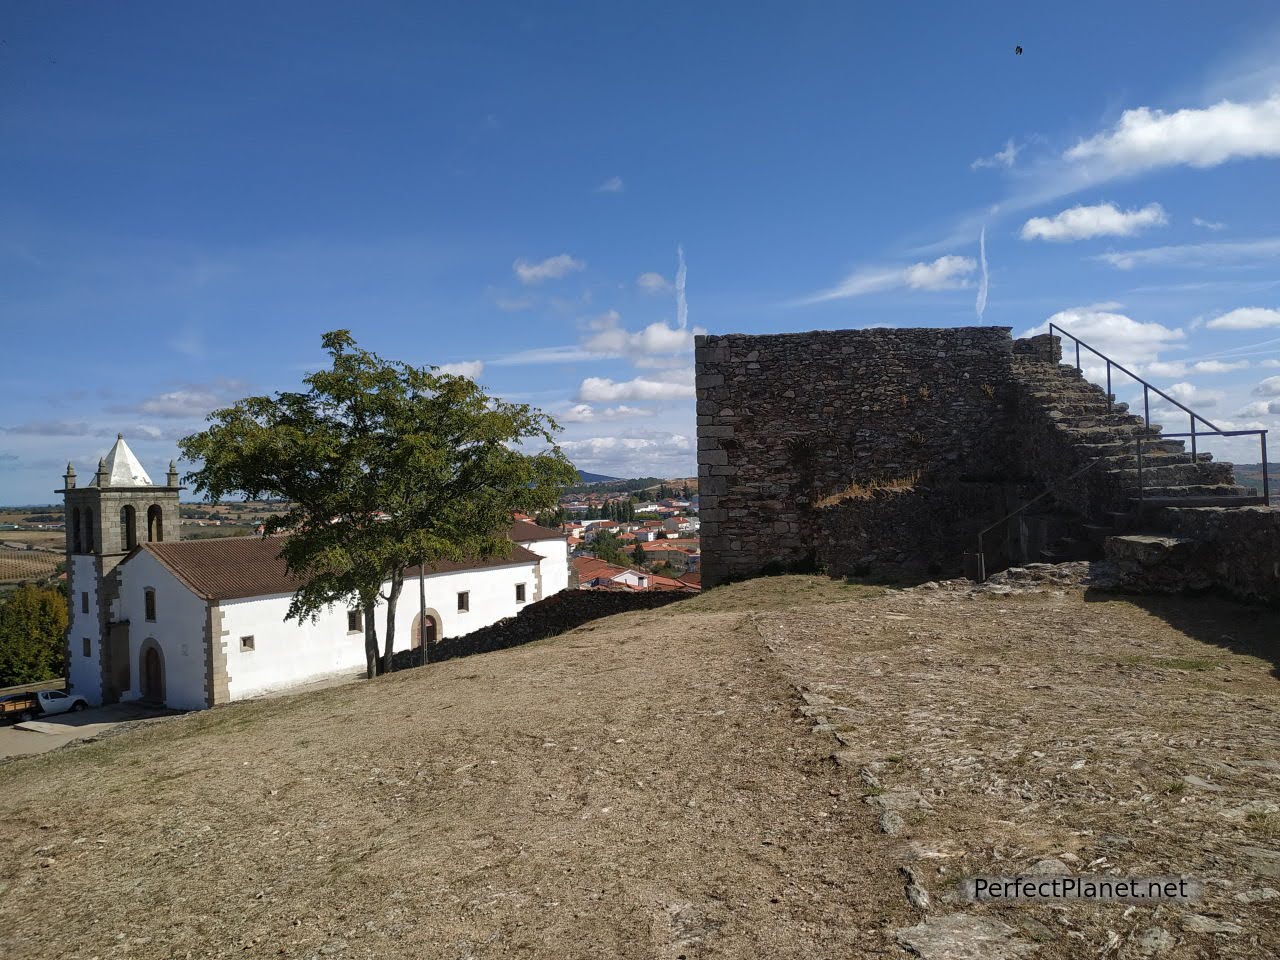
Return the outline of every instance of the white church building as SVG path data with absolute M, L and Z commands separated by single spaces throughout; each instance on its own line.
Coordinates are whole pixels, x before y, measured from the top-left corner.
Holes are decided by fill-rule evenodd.
M 90 482 L 81 487 L 70 463 L 64 478 L 70 611 L 67 639 L 70 689 L 94 704 L 140 699 L 178 709 L 205 708 L 365 667 L 362 611 L 331 606 L 314 621 L 286 621 L 285 615 L 299 583 L 279 556 L 280 539 L 251 536 L 181 541 L 178 475 L 171 461 L 164 486 L 156 485 L 120 436 Z M 568 545 L 563 533 L 516 520 L 507 533 L 513 544 L 507 557 L 433 564 L 410 570 L 397 608 L 396 651 L 466 634 L 518 613 L 524 606 L 567 588 L 569 580 Z M 385 615 L 379 611 L 379 637 L 385 633 Z M 420 602 L 419 579 L 425 592 L 425 610 Z

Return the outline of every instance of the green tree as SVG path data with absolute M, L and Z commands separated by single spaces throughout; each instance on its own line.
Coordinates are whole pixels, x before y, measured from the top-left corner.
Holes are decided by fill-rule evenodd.
M 555 505 L 560 489 L 577 475 L 554 442 L 555 421 L 531 407 L 490 397 L 473 380 L 382 358 L 359 348 L 347 330 L 336 330 L 321 339 L 332 366 L 303 378 L 309 390 L 246 398 L 209 416 L 210 427 L 179 442 L 185 457 L 202 465 L 187 477 L 200 493 L 215 501 L 234 493 L 246 499 L 278 498 L 288 503 L 288 510 L 265 521 L 265 536 L 284 532 L 280 556 L 303 583 L 289 606 L 290 619 L 314 619 L 328 605 L 357 603 L 364 611 L 367 675 L 389 670 L 395 637 L 395 612 L 407 569 L 415 564 L 506 555 L 512 547 L 506 536 L 513 512 L 535 513 Z M 376 610 L 380 598 L 386 603 L 385 646 L 379 662 Z M 517 449 L 524 443 L 545 443 L 546 451 L 530 454 Z
M 641 543 L 637 541 L 632 551 L 633 562 L 637 565 L 643 567 L 646 562 L 646 555 Z
M 597 558 L 609 563 L 621 566 L 627 566 L 628 559 L 622 543 L 616 534 L 603 531 L 597 534 L 592 544 L 592 551 Z
M 58 589 L 25 584 L 0 603 L 0 687 L 47 680 L 65 675 L 65 637 L 69 620 L 67 600 Z

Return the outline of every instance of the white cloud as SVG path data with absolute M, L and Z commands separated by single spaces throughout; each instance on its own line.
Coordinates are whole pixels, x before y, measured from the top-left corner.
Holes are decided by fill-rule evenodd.
M 96 431 L 83 421 L 78 422 L 43 420 L 14 425 L 10 427 L 0 427 L 0 433 L 46 437 L 60 436 L 86 436 L 103 431 Z
M 484 361 L 477 360 L 443 364 L 439 365 L 437 373 L 448 374 L 474 379 L 480 376 L 484 368 Z
M 1168 220 L 1163 209 L 1157 202 L 1143 208 L 1123 211 L 1108 203 L 1091 206 L 1078 205 L 1051 217 L 1038 217 L 1027 220 L 1020 231 L 1023 240 L 1041 239 L 1052 241 L 1071 241 L 1100 236 L 1130 236 L 1147 227 L 1165 225 Z
M 1095 258 L 1123 270 L 1128 270 L 1138 266 L 1202 266 L 1225 265 L 1236 266 L 1257 260 L 1269 260 L 1280 253 L 1280 237 L 1246 241 L 1175 245 L 1101 254 Z
M 637 284 L 644 292 L 652 294 L 660 294 L 669 292 L 673 289 L 671 284 L 662 274 L 655 272 L 647 272 L 640 275 L 637 279 Z
M 620 318 L 616 312 L 611 311 L 591 323 L 595 331 L 583 341 L 583 347 L 591 353 L 616 356 L 662 356 L 692 352 L 694 335 L 703 332 L 699 329 L 687 330 L 673 328 L 662 322 L 654 322 L 638 332 L 627 331 L 619 325 Z
M 237 380 L 219 380 L 212 383 L 200 384 L 186 384 L 177 389 L 152 396 L 132 405 L 113 405 L 107 408 L 108 413 L 139 413 L 167 419 L 200 419 L 215 409 L 230 405 L 236 397 L 244 392 L 247 384 Z
M 971 258 L 947 255 L 930 262 L 920 262 L 904 268 L 863 268 L 850 273 L 839 285 L 803 299 L 801 305 L 855 297 L 903 287 L 920 290 L 938 290 L 955 289 L 968 286 L 964 276 L 974 271 L 978 264 Z
M 696 469 L 694 437 L 687 433 L 644 431 L 631 431 L 621 436 L 604 436 L 563 441 L 559 446 L 577 466 L 618 476 L 666 475 L 675 476 L 690 474 Z
M 595 189 L 596 192 L 607 193 L 619 193 L 624 192 L 625 188 L 624 182 L 620 176 L 613 176 L 600 183 Z
M 1018 154 L 1022 148 L 1016 145 L 1013 140 L 1009 138 L 1004 148 L 990 157 L 975 159 L 970 166 L 973 170 L 985 168 L 1013 168 Z
M 946 255 L 930 263 L 917 263 L 904 270 L 904 278 L 907 286 L 913 289 L 934 290 L 954 289 L 966 285 L 961 278 L 966 274 L 973 272 L 977 265 L 972 258 L 950 255 Z
M 220 398 L 213 392 L 196 389 L 185 389 L 163 393 L 145 400 L 136 408 L 139 412 L 166 418 L 193 417 L 203 416 L 222 404 Z
M 607 378 L 591 377 L 583 380 L 578 391 L 578 400 L 583 403 L 621 403 L 625 402 L 681 399 L 694 398 L 695 392 L 691 370 L 687 370 L 687 375 L 662 379 L 640 377 L 627 381 L 617 381 Z
M 1267 378 L 1260 382 L 1253 392 L 1254 394 L 1265 397 L 1280 397 L 1280 376 L 1276 376 Z
M 1236 309 L 1209 320 L 1206 324 L 1209 328 L 1239 330 L 1261 329 L 1271 327 L 1280 327 L 1280 310 L 1260 307 L 1249 307 Z
M 1125 111 L 1112 129 L 1082 141 L 1064 153 L 1067 161 L 1099 166 L 1116 174 L 1131 173 L 1165 166 L 1182 164 L 1203 168 L 1215 166 L 1235 158 L 1280 156 L 1280 92 L 1250 104 L 1225 100 L 1204 109 L 1183 109 L 1170 113 L 1145 107 Z
M 1043 323 L 1026 332 L 1023 337 L 1047 333 L 1050 322 L 1073 334 L 1116 361 L 1127 365 L 1154 361 L 1160 351 L 1179 346 L 1185 338 L 1184 331 L 1170 328 L 1154 322 L 1140 322 L 1122 314 L 1087 308 L 1071 308 L 1054 314 Z M 1069 340 L 1063 344 L 1064 359 L 1074 359 L 1074 347 Z M 1087 351 L 1082 350 L 1082 365 L 1094 364 L 1094 360 Z
M 1224 396 L 1223 392 L 1204 390 L 1188 382 L 1179 382 L 1168 387 L 1164 391 L 1176 400 L 1198 409 L 1206 409 L 1216 407 Z
M 1280 359 L 1268 359 L 1261 362 L 1261 366 L 1268 368 L 1280 368 Z
M 1226 224 L 1222 222 L 1213 222 L 1197 217 L 1192 217 L 1192 224 L 1208 230 L 1212 232 L 1216 232 L 1225 229 Z
M 650 415 L 651 411 L 645 409 L 623 405 L 601 409 L 596 408 L 586 403 L 578 403 L 563 413 L 557 415 L 558 419 L 567 423 L 583 423 L 618 420 Z
M 531 262 L 521 258 L 514 262 L 513 269 L 521 282 L 530 285 L 539 284 L 549 279 L 556 279 L 584 269 L 586 264 L 566 253 L 551 257 L 539 262 Z
M 1245 360 L 1229 362 L 1217 360 L 1207 360 L 1197 362 L 1193 365 L 1193 369 L 1198 372 L 1211 374 L 1232 372 L 1236 370 L 1248 368 L 1251 362 Z
M 1240 416 L 1253 417 L 1280 414 L 1280 400 L 1266 401 L 1264 400 L 1251 403 L 1242 408 L 1238 415 Z
M 1186 363 L 1181 361 L 1156 361 L 1138 366 L 1137 371 L 1144 376 L 1164 377 L 1182 377 L 1188 374 L 1188 367 Z
M 489 362 L 496 366 L 508 366 L 567 363 L 596 359 L 596 355 L 577 345 L 562 345 L 540 348 L 535 348 L 501 356 Z

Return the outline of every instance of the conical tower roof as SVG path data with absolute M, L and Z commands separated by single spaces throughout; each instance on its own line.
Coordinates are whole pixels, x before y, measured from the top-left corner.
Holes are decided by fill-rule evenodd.
M 118 434 L 117 440 L 105 459 L 105 469 L 103 475 L 102 486 L 128 487 L 133 486 L 152 486 L 153 482 L 135 455 L 124 440 L 122 435 Z

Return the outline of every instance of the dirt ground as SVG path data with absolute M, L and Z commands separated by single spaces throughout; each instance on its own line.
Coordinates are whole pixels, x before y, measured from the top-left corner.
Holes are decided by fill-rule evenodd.
M 112 738 L 0 765 L 0 953 L 7 957 L 617 957 L 673 960 L 712 957 L 1052 957 L 1273 957 L 1280 948 L 1280 761 L 1276 667 L 1276 617 L 1220 601 L 1128 601 L 1069 587 L 1003 595 L 947 588 L 884 592 L 805 576 L 749 581 L 660 609 L 601 620 L 549 641 L 350 685 L 155 722 Z M 1063 869 L 1079 873 L 1188 874 L 1207 882 L 1204 903 L 1172 906 L 964 904 L 956 893 L 959 876 Z

